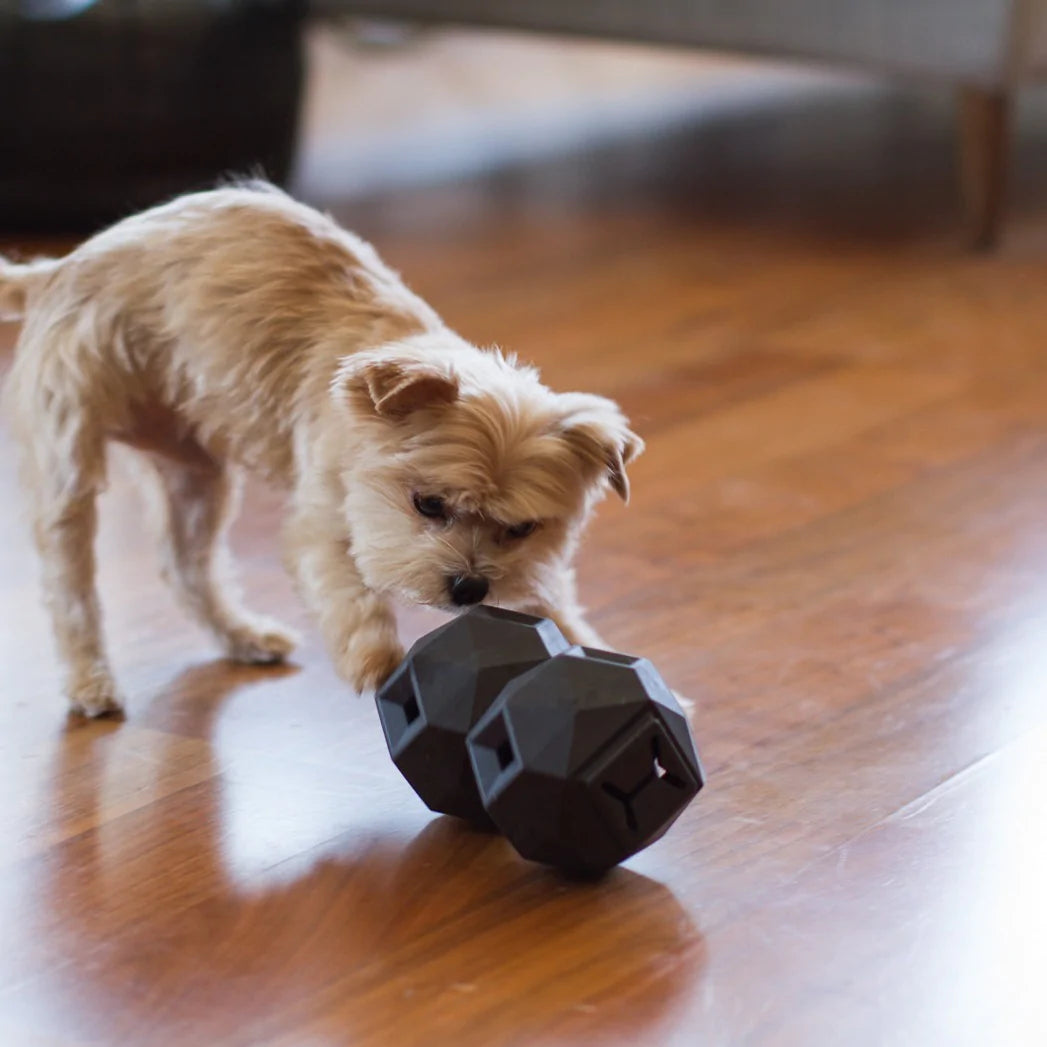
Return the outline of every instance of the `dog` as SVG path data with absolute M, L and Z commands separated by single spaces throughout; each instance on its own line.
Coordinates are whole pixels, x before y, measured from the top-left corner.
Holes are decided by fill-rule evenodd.
M 3 398 L 22 454 L 45 590 L 72 710 L 90 717 L 121 712 L 122 703 L 105 650 L 95 578 L 96 497 L 105 484 L 107 442 L 135 447 L 163 517 L 163 572 L 188 612 L 215 636 L 228 657 L 250 663 L 277 662 L 290 654 L 296 639 L 288 629 L 244 610 L 229 579 L 225 536 L 245 470 L 289 492 L 284 545 L 288 566 L 320 627 L 339 674 L 359 692 L 379 688 L 403 658 L 393 608 L 398 599 L 455 611 L 483 601 L 552 618 L 573 644 L 604 646 L 579 609 L 572 558 L 594 506 L 609 490 L 628 501 L 627 466 L 644 448 L 616 403 L 594 394 L 550 392 L 535 370 L 498 350 L 478 348 L 456 334 L 382 262 L 372 246 L 268 183 L 256 181 L 190 194 L 121 221 L 62 257 L 19 265 L 0 259 L 0 315 L 24 321 Z

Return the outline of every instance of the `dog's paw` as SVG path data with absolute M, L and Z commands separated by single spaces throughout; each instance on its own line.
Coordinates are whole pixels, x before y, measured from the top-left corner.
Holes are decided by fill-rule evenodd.
M 351 645 L 348 657 L 342 666 L 342 674 L 359 693 L 374 692 L 385 683 L 401 663 L 405 652 L 400 644 L 381 641 L 356 642 Z
M 674 690 L 672 693 L 674 697 L 683 710 L 689 712 L 695 708 L 695 704 L 694 700 Z
M 294 632 L 273 622 L 261 621 L 236 626 L 223 637 L 226 654 L 232 660 L 247 664 L 263 665 L 279 663 L 288 657 L 297 645 L 298 639 Z
M 108 716 L 117 716 L 123 714 L 123 703 L 112 675 L 105 669 L 96 667 L 82 674 L 72 677 L 67 684 L 67 690 L 71 711 L 88 718 L 98 718 Z

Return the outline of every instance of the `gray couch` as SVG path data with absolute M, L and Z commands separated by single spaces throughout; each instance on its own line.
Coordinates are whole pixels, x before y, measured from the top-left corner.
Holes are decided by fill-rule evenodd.
M 1011 102 L 1015 89 L 1047 72 L 1047 0 L 314 0 L 313 10 L 415 20 L 517 28 L 728 50 L 854 66 L 914 78 L 933 78 L 958 87 L 963 185 L 972 243 L 983 248 L 994 243 L 1000 227 L 1006 175 Z

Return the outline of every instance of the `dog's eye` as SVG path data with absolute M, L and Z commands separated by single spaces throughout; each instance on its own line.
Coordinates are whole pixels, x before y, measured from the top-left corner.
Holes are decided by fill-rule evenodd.
M 514 539 L 523 539 L 533 534 L 539 525 L 536 521 L 526 521 L 507 528 L 506 533 L 507 537 Z
M 448 518 L 447 506 L 443 498 L 436 496 L 426 496 L 416 493 L 413 496 L 413 504 L 416 511 L 421 515 L 429 519 L 444 520 Z

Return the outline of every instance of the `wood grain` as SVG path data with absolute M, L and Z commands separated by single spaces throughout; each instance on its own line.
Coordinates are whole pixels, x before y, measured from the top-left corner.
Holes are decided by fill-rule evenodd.
M 634 505 L 606 505 L 581 556 L 582 589 L 598 624 L 619 646 L 651 655 L 674 686 L 696 698 L 692 721 L 709 774 L 708 788 L 667 837 L 597 885 L 573 885 L 517 859 L 503 841 L 428 815 L 387 760 L 373 707 L 337 682 L 280 568 L 274 545 L 279 499 L 252 487 L 235 539 L 250 601 L 307 629 L 295 665 L 271 672 L 218 662 L 161 585 L 136 494 L 118 455 L 102 511 L 102 589 L 114 659 L 131 704 L 124 724 L 68 722 L 62 707 L 7 435 L 0 430 L 0 652 L 5 668 L 0 728 L 0 1044 L 25 1045 L 603 1045 L 1041 1044 L 1047 1027 L 1042 975 L 1047 968 L 1047 401 L 1047 222 L 1039 146 L 1018 159 L 1015 232 L 997 257 L 973 259 L 953 239 L 947 134 L 844 104 L 784 117 L 769 165 L 765 123 L 753 119 L 681 139 L 641 141 L 595 155 L 340 209 L 463 333 L 536 359 L 552 383 L 618 396 L 650 443 L 633 472 Z M 859 123 L 870 138 L 843 159 L 818 143 L 855 142 Z M 409 638 L 436 624 L 431 613 L 403 613 Z

